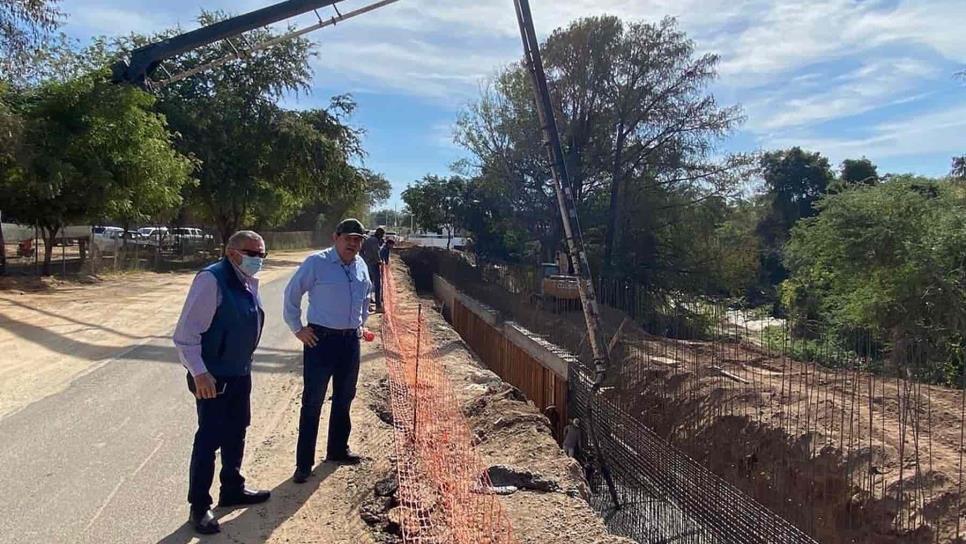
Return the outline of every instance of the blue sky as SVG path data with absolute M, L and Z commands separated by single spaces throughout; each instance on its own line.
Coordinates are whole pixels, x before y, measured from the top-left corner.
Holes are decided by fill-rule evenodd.
M 530 0 L 541 36 L 577 17 L 607 13 L 630 19 L 656 20 L 666 15 L 676 16 L 700 50 L 720 54 L 721 62 L 713 92 L 722 104 L 741 104 L 748 119 L 739 131 L 719 144 L 722 152 L 759 150 L 798 145 L 827 155 L 835 165 L 845 158 L 866 156 L 878 164 L 881 172 L 911 172 L 935 176 L 947 173 L 952 155 L 966 153 L 966 85 L 952 75 L 966 66 L 966 0 L 569 0 Z M 286 100 L 290 107 L 324 106 L 331 95 L 352 92 L 360 106 L 353 122 L 366 129 L 367 166 L 388 175 L 397 192 L 426 173 L 446 173 L 450 164 L 466 154 L 451 141 L 452 125 L 459 110 L 478 95 L 481 84 L 496 70 L 520 57 L 520 42 L 511 0 L 402 0 L 397 4 L 309 35 L 318 45 L 313 92 Z M 117 0 L 64 0 L 63 7 L 69 14 L 65 32 L 84 41 L 94 35 L 152 31 L 178 24 L 191 29 L 201 8 L 244 12 L 271 4 L 275 0 L 173 0 L 137 3 Z M 361 0 L 342 2 L 342 12 L 365 5 Z M 295 21 L 311 24 L 314 14 Z

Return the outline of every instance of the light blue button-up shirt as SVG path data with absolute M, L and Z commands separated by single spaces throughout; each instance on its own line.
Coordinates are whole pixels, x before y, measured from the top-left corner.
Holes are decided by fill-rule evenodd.
M 309 303 L 307 315 L 309 323 L 333 329 L 356 329 L 362 327 L 369 315 L 369 296 L 372 285 L 365 262 L 358 254 L 353 262 L 347 265 L 342 262 L 335 248 L 330 248 L 308 257 L 297 270 L 287 285 L 284 296 L 284 320 L 292 332 L 297 332 L 303 328 L 301 302 L 305 293 L 309 293 Z

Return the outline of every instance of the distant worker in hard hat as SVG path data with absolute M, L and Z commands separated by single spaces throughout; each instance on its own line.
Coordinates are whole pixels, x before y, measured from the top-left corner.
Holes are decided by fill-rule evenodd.
M 370 278 L 373 284 L 374 300 L 376 307 L 376 312 L 382 312 L 383 301 L 382 297 L 381 274 L 380 275 L 381 252 L 385 235 L 385 229 L 380 227 L 375 230 L 373 235 L 369 237 L 363 242 L 360 254 L 367 266 Z
M 563 447 L 565 452 L 569 457 L 574 458 L 581 442 L 582 432 L 579 418 L 575 418 L 564 428 L 564 434 Z
M 372 336 L 364 327 L 369 315 L 368 299 L 372 286 L 367 266 L 359 254 L 366 232 L 360 221 L 346 218 L 336 227 L 332 247 L 309 256 L 297 270 L 285 290 L 283 316 L 290 329 L 303 344 L 303 392 L 298 434 L 294 483 L 305 483 L 311 475 L 314 464 L 321 412 L 329 381 L 333 382 L 333 395 L 327 435 L 327 462 L 341 464 L 359 464 L 361 457 L 349 449 L 348 441 L 351 433 L 350 407 L 356 393 L 360 364 L 360 337 L 365 336 L 368 341 Z M 308 325 L 302 321 L 302 299 L 307 292 L 309 297 Z

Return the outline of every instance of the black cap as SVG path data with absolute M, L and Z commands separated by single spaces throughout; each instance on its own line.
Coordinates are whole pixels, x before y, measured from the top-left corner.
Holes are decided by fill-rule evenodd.
M 337 226 L 335 231 L 336 235 L 351 235 L 366 236 L 366 230 L 359 220 L 352 218 L 348 218 L 340 222 Z

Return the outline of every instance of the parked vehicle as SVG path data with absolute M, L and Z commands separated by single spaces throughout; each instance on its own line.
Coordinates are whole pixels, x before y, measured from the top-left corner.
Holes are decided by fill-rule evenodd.
M 108 253 L 116 251 L 123 244 L 123 239 L 124 229 L 119 227 L 105 226 L 96 226 L 91 228 L 92 243 L 94 248 L 101 252 Z
M 172 244 L 175 250 L 185 252 L 202 250 L 209 246 L 213 241 L 213 237 L 204 233 L 201 229 L 188 227 L 178 227 L 171 230 L 170 235 L 172 239 Z
M 170 236 L 168 227 L 142 227 L 137 231 L 140 236 L 137 242 L 140 245 L 156 247 L 160 244 L 162 248 L 168 249 L 174 246 L 174 239 Z

